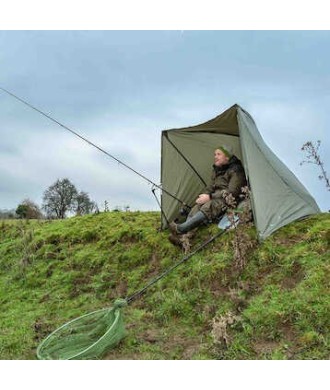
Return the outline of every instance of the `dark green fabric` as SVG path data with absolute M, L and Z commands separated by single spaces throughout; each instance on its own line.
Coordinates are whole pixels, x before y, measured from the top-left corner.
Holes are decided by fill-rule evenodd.
M 313 198 L 302 184 L 296 177 L 265 143 L 257 129 L 256 125 L 252 117 L 245 111 L 238 106 L 237 115 L 240 133 L 242 156 L 246 173 L 248 177 L 252 193 L 252 205 L 255 223 L 258 231 L 259 236 L 262 240 L 267 237 L 281 227 L 295 220 L 314 214 L 319 213 L 320 209 Z

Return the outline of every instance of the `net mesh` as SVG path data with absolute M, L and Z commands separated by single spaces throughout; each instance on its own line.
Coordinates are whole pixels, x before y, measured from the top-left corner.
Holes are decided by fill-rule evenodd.
M 63 325 L 48 336 L 39 346 L 37 350 L 37 358 L 44 360 L 61 360 L 84 359 L 95 359 L 100 357 L 108 350 L 118 344 L 125 334 L 121 310 L 118 306 L 109 308 L 98 310 L 77 318 Z

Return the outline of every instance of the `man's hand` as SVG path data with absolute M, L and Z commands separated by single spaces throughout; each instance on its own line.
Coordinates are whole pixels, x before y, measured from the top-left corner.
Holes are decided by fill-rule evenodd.
M 201 205 L 202 205 L 208 202 L 209 200 L 210 202 L 210 196 L 207 194 L 200 194 L 196 200 L 196 204 Z

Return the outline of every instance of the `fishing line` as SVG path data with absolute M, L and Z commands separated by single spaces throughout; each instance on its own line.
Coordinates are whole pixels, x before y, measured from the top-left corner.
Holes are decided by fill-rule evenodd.
M 153 186 L 156 187 L 177 201 L 186 206 L 186 203 L 179 199 L 161 186 L 155 183 L 142 174 L 137 171 L 111 154 L 89 140 L 78 133 L 47 114 L 11 92 L 0 86 L 1 90 L 19 101 L 30 108 L 36 111 L 50 120 L 54 122 L 66 130 L 70 132 L 93 147 L 97 149 L 120 164 L 134 173 L 139 176 Z

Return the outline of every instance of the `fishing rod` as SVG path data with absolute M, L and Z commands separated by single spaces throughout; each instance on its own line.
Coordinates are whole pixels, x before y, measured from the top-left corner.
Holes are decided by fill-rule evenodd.
M 153 186 L 159 189 L 180 203 L 185 207 L 191 207 L 161 186 L 155 183 L 151 180 L 111 154 L 92 142 L 75 131 L 68 127 L 63 124 L 41 110 L 35 107 L 26 101 L 4 88 L 0 86 L 0 90 L 1 90 L 19 101 L 30 108 L 36 111 L 50 120 L 54 122 L 66 130 L 70 132 L 93 147 L 94 147 L 103 153 L 134 173 L 139 176 Z

